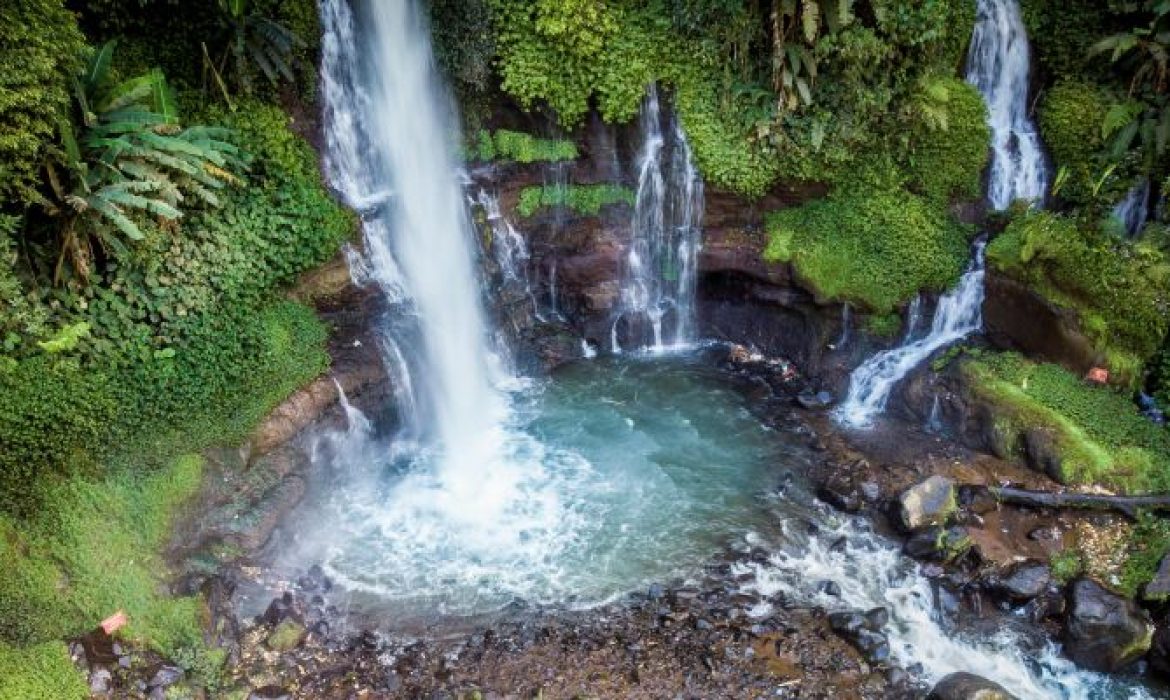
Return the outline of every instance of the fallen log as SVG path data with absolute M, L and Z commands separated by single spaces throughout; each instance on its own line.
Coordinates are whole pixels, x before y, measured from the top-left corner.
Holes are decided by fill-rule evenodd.
M 1083 509 L 1119 512 L 1133 520 L 1137 520 L 1139 511 L 1170 511 L 1170 495 L 1152 495 L 1118 496 L 1095 494 L 1047 492 L 1004 487 L 973 487 L 983 489 L 999 502 L 1031 508 L 1070 509 Z

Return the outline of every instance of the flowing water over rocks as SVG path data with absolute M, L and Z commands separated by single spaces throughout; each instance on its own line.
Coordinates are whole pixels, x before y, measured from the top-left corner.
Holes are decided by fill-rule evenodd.
M 644 102 L 640 119 L 642 146 L 637 158 L 637 188 L 630 244 L 624 258 L 621 274 L 621 300 L 611 333 L 610 350 L 616 353 L 626 350 L 647 348 L 658 353 L 671 347 L 680 348 L 695 340 L 694 309 L 697 264 L 703 214 L 703 183 L 692 160 L 691 150 L 678 118 L 668 117 L 668 131 L 663 131 L 663 118 L 656 86 L 651 85 Z

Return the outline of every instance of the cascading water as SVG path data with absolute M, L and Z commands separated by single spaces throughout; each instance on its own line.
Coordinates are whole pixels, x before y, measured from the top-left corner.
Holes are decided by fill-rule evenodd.
M 893 659 L 904 668 L 917 668 L 916 677 L 931 685 L 952 672 L 965 671 L 996 681 L 1021 700 L 1138 700 L 1152 697 L 1145 690 L 1105 675 L 1080 670 L 1051 643 L 1016 627 L 1009 618 L 1002 619 L 994 636 L 965 632 L 938 612 L 933 584 L 914 563 L 857 519 L 831 516 L 817 522 L 817 535 L 808 535 L 808 523 L 803 519 L 790 519 L 784 523 L 784 541 L 766 563 L 736 564 L 736 572 L 745 579 L 744 588 L 769 600 L 778 593 L 798 604 L 815 605 L 832 610 L 867 610 L 883 606 L 891 618 L 886 628 Z M 830 595 L 817 583 L 827 580 L 838 582 L 839 590 Z M 764 603 L 752 613 L 762 617 L 770 612 L 770 604 Z
M 983 251 L 985 242 L 981 240 L 976 243 L 974 259 L 954 289 L 940 298 L 930 330 L 926 336 L 870 357 L 851 374 L 848 396 L 835 411 L 836 419 L 851 427 L 868 427 L 884 409 L 894 386 L 913 369 L 939 349 L 980 329 L 982 324 L 984 261 Z
M 1132 239 L 1140 233 L 1148 218 L 1151 187 L 1149 177 L 1143 177 L 1131 188 L 1124 199 L 1115 206 L 1112 212 L 1112 216 L 1123 228 L 1126 235 Z
M 977 0 L 977 19 L 968 54 L 967 79 L 983 96 L 988 107 L 993 151 L 987 196 L 989 204 L 996 210 L 1002 210 L 1018 199 L 1042 202 L 1048 183 L 1047 167 L 1039 135 L 1029 115 L 1028 103 L 1030 47 L 1017 0 Z
M 693 321 L 698 249 L 700 245 L 703 208 L 703 183 L 693 162 L 690 148 L 681 126 L 675 117 L 670 119 L 669 142 L 662 129 L 662 117 L 656 86 L 650 85 L 640 116 L 642 144 L 637 163 L 638 184 L 631 230 L 631 242 L 623 263 L 620 305 L 614 321 L 611 343 L 612 352 L 622 352 L 617 324 L 625 322 L 634 340 L 632 345 L 660 352 L 670 347 L 684 347 L 694 339 Z
M 1017 0 L 978 0 L 976 23 L 968 56 L 967 80 L 979 90 L 988 106 L 993 152 L 988 184 L 987 200 L 993 209 L 1002 210 L 1018 199 L 1041 202 L 1045 194 L 1048 180 L 1047 168 L 1037 131 L 1028 115 L 1028 79 L 1030 64 L 1030 51 Z M 955 288 L 940 299 L 929 335 L 914 341 L 909 334 L 902 345 L 871 357 L 852 373 L 847 397 L 834 413 L 840 422 L 852 427 L 867 427 L 884 410 L 892 390 L 907 374 L 937 350 L 981 329 L 984 269 L 983 252 L 984 242 L 976 242 L 973 260 Z

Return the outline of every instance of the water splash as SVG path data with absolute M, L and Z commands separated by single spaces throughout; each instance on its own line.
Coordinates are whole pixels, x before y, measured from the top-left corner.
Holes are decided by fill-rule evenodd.
M 870 357 L 852 373 L 847 398 L 833 413 L 837 420 L 850 427 L 862 428 L 871 426 L 875 417 L 884 411 L 893 388 L 915 367 L 928 358 L 936 351 L 982 328 L 982 306 L 984 294 L 984 239 L 976 242 L 973 260 L 955 288 L 940 298 L 929 333 L 924 337 Z
M 937 608 L 932 584 L 915 563 L 859 520 L 844 517 L 835 521 L 830 518 L 818 519 L 818 533 L 810 537 L 806 521 L 794 518 L 784 522 L 787 543 L 765 563 L 738 564 L 735 571 L 747 579 L 743 587 L 767 599 L 779 593 L 799 604 L 816 605 L 831 610 L 887 608 L 891 619 L 886 629 L 893 658 L 904 668 L 919 666 L 917 677 L 931 685 L 953 672 L 965 671 L 993 680 L 1019 698 L 1042 700 L 1145 700 L 1152 697 L 1146 691 L 1106 675 L 1081 670 L 1059 655 L 1057 647 L 1048 640 L 1027 638 L 1025 629 L 1018 630 L 1006 619 L 994 635 L 965 634 L 942 617 Z M 839 584 L 839 595 L 831 596 L 820 590 L 817 583 L 828 580 Z M 765 602 L 751 612 L 757 616 L 769 615 L 772 606 Z
M 703 209 L 703 184 L 681 125 L 673 116 L 669 123 L 669 140 L 663 132 L 663 119 L 656 87 L 652 84 L 648 89 L 640 117 L 642 144 L 637 161 L 638 184 L 631 230 L 631 242 L 623 263 L 621 278 L 621 298 L 613 325 L 611 351 L 621 353 L 618 325 L 623 322 L 629 328 L 633 347 L 647 347 L 656 352 L 685 346 L 694 340 L 694 302 Z
M 1021 199 L 1042 203 L 1048 184 L 1047 166 L 1038 133 L 1029 115 L 1028 102 L 1030 47 L 1017 0 L 978 0 L 976 22 L 967 60 L 967 79 L 984 97 L 989 113 L 993 152 L 987 197 L 990 205 L 997 210 L 1006 209 L 1014 200 Z

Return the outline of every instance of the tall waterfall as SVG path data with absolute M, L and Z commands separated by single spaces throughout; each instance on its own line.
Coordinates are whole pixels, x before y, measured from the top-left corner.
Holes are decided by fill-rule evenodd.
M 694 308 L 697 255 L 700 243 L 703 208 L 703 183 L 693 162 L 691 150 L 677 118 L 669 118 L 669 140 L 662 130 L 663 122 L 656 86 L 650 85 L 640 116 L 642 144 L 637 163 L 638 181 L 631 235 L 631 243 L 623 263 L 620 307 L 614 321 L 611 351 L 622 352 L 617 325 L 624 321 L 635 344 L 660 351 L 672 346 L 683 346 L 694 339 Z
M 1027 112 L 1030 55 L 1028 43 L 1017 0 L 977 0 L 977 19 L 968 56 L 968 81 L 980 91 L 988 106 L 993 150 L 987 197 L 990 207 L 1000 211 L 1018 199 L 1042 202 L 1049 178 L 1039 138 Z M 834 413 L 839 421 L 853 427 L 868 427 L 885 408 L 892 390 L 906 375 L 936 351 L 982 328 L 984 262 L 983 255 L 984 241 L 975 244 L 973 260 L 955 288 L 941 297 L 928 335 L 916 341 L 909 332 L 900 346 L 874 355 L 852 372 L 847 397 Z
M 503 414 L 504 401 L 492 383 L 490 348 L 475 270 L 474 239 L 449 140 L 456 130 L 453 106 L 441 88 L 434 65 L 425 20 L 414 3 L 403 0 L 357 3 L 363 32 L 346 0 L 321 0 L 321 15 L 324 28 L 322 78 L 328 151 L 326 168 L 333 187 L 364 216 L 364 269 L 382 288 L 390 305 L 394 333 L 387 333 L 386 365 L 410 375 L 414 389 L 404 421 L 413 421 L 421 437 L 441 447 L 445 469 L 460 471 L 474 467 L 466 461 L 480 457 L 472 444 L 490 433 Z
M 977 18 L 968 56 L 967 79 L 983 96 L 988 106 L 993 152 L 987 195 L 989 204 L 996 210 L 1003 210 L 1016 199 L 1043 201 L 1048 183 L 1047 168 L 1039 136 L 1028 114 L 1028 99 L 1030 56 L 1029 43 L 1017 0 L 977 0 Z

